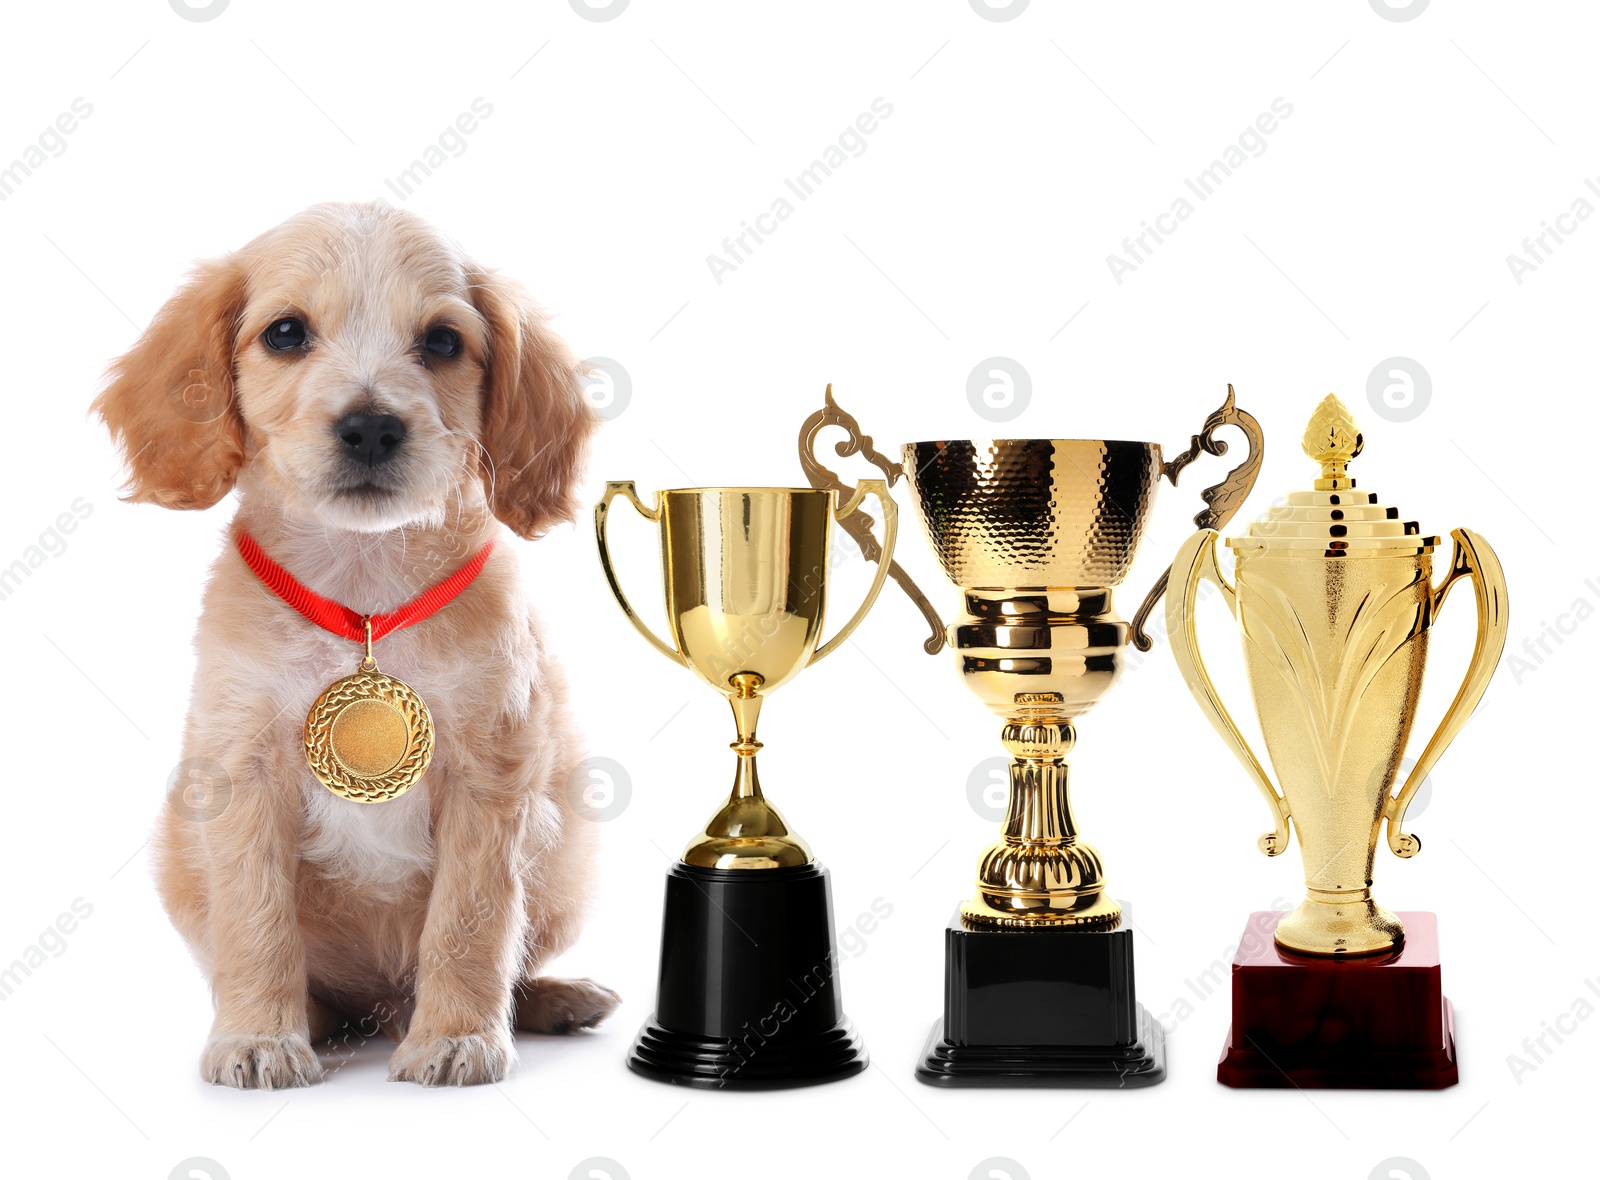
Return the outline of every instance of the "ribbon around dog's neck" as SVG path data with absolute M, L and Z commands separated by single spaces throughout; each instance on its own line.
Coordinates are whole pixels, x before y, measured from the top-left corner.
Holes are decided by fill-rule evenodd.
M 311 622 L 337 635 L 358 642 L 368 639 L 367 625 L 370 621 L 370 638 L 375 641 L 393 632 L 417 623 L 440 610 L 461 593 L 480 573 L 494 546 L 492 539 L 465 566 L 415 599 L 390 612 L 364 615 L 311 590 L 269 557 L 249 534 L 241 530 L 236 533 L 236 546 L 245 563 L 260 580 L 282 600 Z
M 365 653 L 356 673 L 334 682 L 317 698 L 306 719 L 304 740 L 308 765 L 318 780 L 332 792 L 354 802 L 375 803 L 391 800 L 406 792 L 429 766 L 434 746 L 434 726 L 425 702 L 407 683 L 379 671 L 371 650 L 373 641 L 428 618 L 455 599 L 479 575 L 495 544 L 491 540 L 466 565 L 410 602 L 386 613 L 364 615 L 314 592 L 269 557 L 249 534 L 240 529 L 235 535 L 236 546 L 244 562 L 267 588 L 310 622 L 338 636 L 365 644 Z

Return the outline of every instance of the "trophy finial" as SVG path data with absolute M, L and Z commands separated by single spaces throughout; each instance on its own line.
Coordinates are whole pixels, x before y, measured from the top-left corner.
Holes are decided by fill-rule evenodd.
M 1345 473 L 1347 464 L 1361 453 L 1364 440 L 1356 422 L 1349 410 L 1335 394 L 1329 393 L 1313 413 L 1302 440 L 1302 446 L 1306 455 L 1323 466 L 1322 475 L 1313 483 L 1316 490 L 1337 490 L 1355 487 L 1355 481 Z

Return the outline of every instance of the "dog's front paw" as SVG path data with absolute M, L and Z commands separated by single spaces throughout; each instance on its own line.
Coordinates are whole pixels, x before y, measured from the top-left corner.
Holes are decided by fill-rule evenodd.
M 515 1056 L 509 1029 L 455 1036 L 431 1035 L 420 1029 L 413 1029 L 395 1051 L 390 1060 L 389 1079 L 393 1081 L 410 1081 L 429 1086 L 456 1085 L 462 1086 L 497 1082 L 504 1079 Z
M 201 1076 L 210 1083 L 242 1089 L 279 1089 L 312 1085 L 323 1079 L 323 1068 L 306 1037 L 298 1034 L 232 1034 L 213 1036 L 206 1045 L 201 1062 Z

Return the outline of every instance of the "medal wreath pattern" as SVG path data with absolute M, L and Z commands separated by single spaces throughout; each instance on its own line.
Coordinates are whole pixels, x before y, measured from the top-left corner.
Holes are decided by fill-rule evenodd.
M 333 793 L 357 803 L 380 803 L 399 797 L 418 781 L 429 765 L 434 747 L 434 728 L 428 708 L 420 696 L 405 682 L 372 668 L 338 680 L 325 689 L 313 705 L 306 719 L 305 748 L 308 765 L 319 781 Z M 404 747 L 392 765 L 375 766 L 370 763 L 371 746 L 384 744 L 384 730 L 404 725 Z M 343 733 L 353 726 L 355 734 Z

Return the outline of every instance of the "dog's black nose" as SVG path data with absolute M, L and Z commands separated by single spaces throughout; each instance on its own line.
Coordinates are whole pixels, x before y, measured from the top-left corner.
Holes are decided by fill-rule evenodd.
M 354 412 L 344 416 L 334 424 L 334 432 L 350 457 L 368 466 L 381 465 L 394 457 L 406 435 L 405 424 L 395 415 Z

